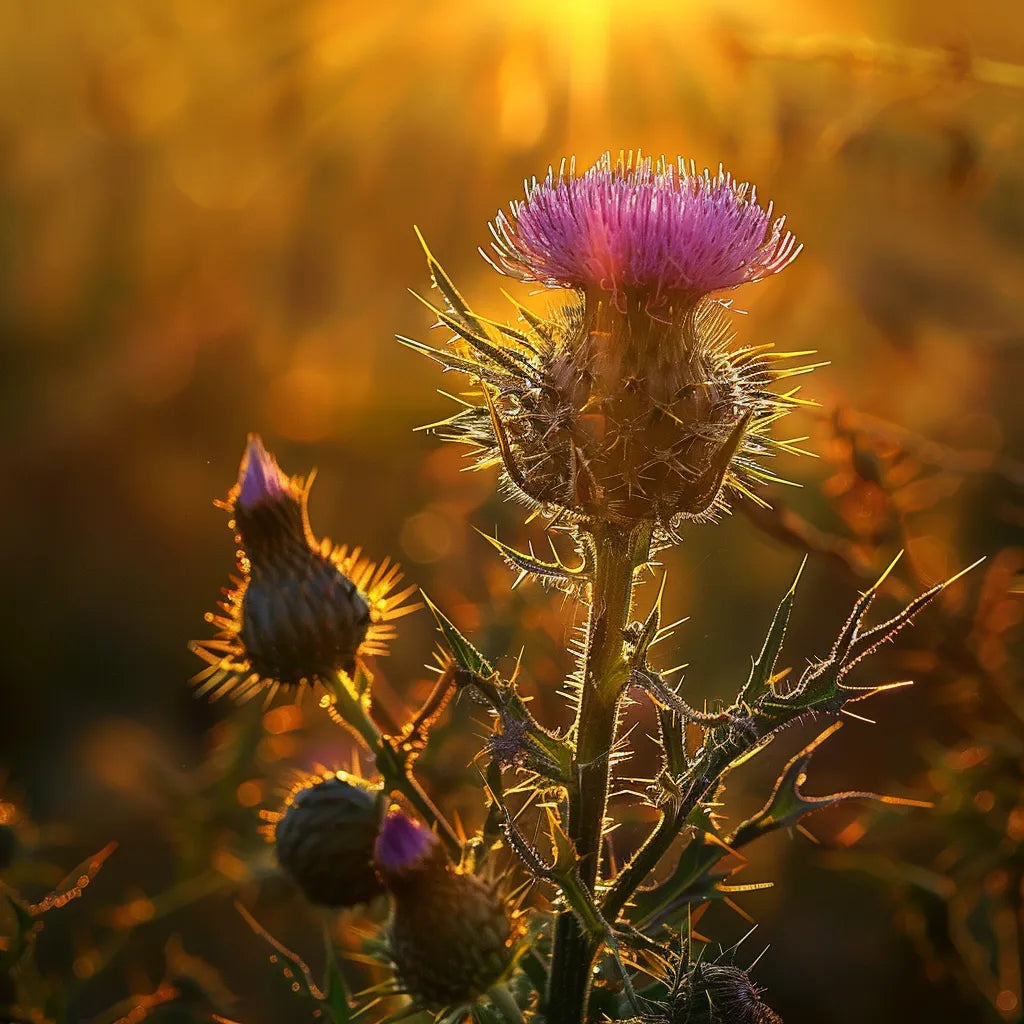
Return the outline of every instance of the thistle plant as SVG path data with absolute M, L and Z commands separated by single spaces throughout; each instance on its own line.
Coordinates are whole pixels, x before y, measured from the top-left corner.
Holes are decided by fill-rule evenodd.
M 556 553 L 551 561 L 488 537 L 496 552 L 520 574 L 557 588 L 585 609 L 585 624 L 572 649 L 576 667 L 563 687 L 572 703 L 573 723 L 562 731 L 537 720 L 519 686 L 520 670 L 501 672 L 494 662 L 507 651 L 481 653 L 425 594 L 443 639 L 437 683 L 425 704 L 396 729 L 378 726 L 373 698 L 374 661 L 395 638 L 394 620 L 415 607 L 396 567 L 316 539 L 305 514 L 309 483 L 285 475 L 257 437 L 251 440 L 226 503 L 240 548 L 238 574 L 213 622 L 217 635 L 194 646 L 208 664 L 195 681 L 200 692 L 244 698 L 314 687 L 325 710 L 369 751 L 378 779 L 331 772 L 306 779 L 268 821 L 281 867 L 313 903 L 341 908 L 387 896 L 390 919 L 367 947 L 383 964 L 384 980 L 356 999 L 365 1011 L 396 1020 L 420 1010 L 440 1020 L 580 1022 L 606 1020 L 767 1024 L 780 1019 L 735 957 L 700 952 L 692 924 L 703 907 L 742 888 L 729 881 L 744 846 L 821 808 L 854 799 L 899 800 L 858 791 L 812 796 L 804 792 L 811 757 L 852 705 L 899 683 L 853 687 L 849 671 L 904 628 L 947 584 L 937 584 L 879 625 L 867 615 L 891 567 L 857 601 L 837 637 L 795 678 L 779 663 L 797 583 L 783 595 L 749 671 L 727 707 L 708 711 L 700 687 L 659 667 L 673 627 L 663 621 L 664 581 L 643 601 L 637 593 L 660 552 L 683 541 L 696 546 L 735 500 L 766 503 L 777 457 L 799 453 L 802 439 L 779 436 L 779 422 L 806 401 L 783 382 L 813 369 L 808 352 L 778 352 L 770 345 L 735 340 L 729 294 L 784 270 L 801 251 L 797 241 L 750 186 L 730 176 L 628 154 L 603 158 L 580 175 L 571 164 L 528 186 L 525 197 L 495 219 L 489 260 L 499 272 L 558 293 L 546 309 L 515 304 L 515 324 L 498 323 L 474 312 L 424 244 L 437 299 L 423 300 L 449 338 L 436 346 L 404 337 L 402 342 L 464 378 L 459 410 L 430 428 L 440 438 L 469 446 L 475 467 L 498 470 L 502 492 L 543 523 Z M 457 694 L 485 704 L 493 725 L 480 754 L 479 821 L 452 825 L 416 776 L 416 760 Z M 616 868 L 608 856 L 609 796 L 629 747 L 626 707 L 649 702 L 659 722 L 660 770 L 633 792 L 658 815 L 646 839 Z M 828 726 L 789 761 L 760 811 L 727 830 L 722 805 L 726 777 L 793 724 L 810 718 Z M 353 1007 L 336 987 L 313 994 L 334 1019 L 346 1021 Z

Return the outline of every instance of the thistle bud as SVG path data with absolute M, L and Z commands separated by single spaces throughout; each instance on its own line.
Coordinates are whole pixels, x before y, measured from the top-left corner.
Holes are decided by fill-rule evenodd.
M 376 861 L 380 873 L 395 902 L 388 935 L 390 955 L 400 979 L 411 996 L 427 1008 L 440 1008 L 472 1003 L 500 980 L 514 960 L 515 928 L 501 900 L 482 880 L 453 866 L 441 841 L 428 829 L 396 811 L 386 818 L 376 844 Z
M 383 790 L 342 770 L 304 779 L 290 793 L 281 812 L 267 816 L 272 823 L 267 835 L 272 834 L 280 866 L 313 904 L 333 907 L 348 907 L 367 902 L 384 891 L 373 864 L 374 852 L 386 804 Z
M 393 593 L 402 573 L 386 561 L 378 567 L 362 558 L 358 549 L 352 551 L 315 538 L 307 521 L 308 483 L 287 477 L 256 435 L 251 435 L 241 463 L 238 481 L 222 506 L 231 512 L 240 550 L 238 568 L 241 576 L 220 606 L 223 613 L 206 617 L 220 630 L 213 639 L 193 643 L 192 648 L 210 665 L 193 680 L 215 697 L 230 691 L 243 698 L 261 689 L 312 684 L 339 671 L 351 675 L 363 656 L 386 653 L 386 644 L 395 630 L 388 622 L 414 609 L 400 604 L 414 589 Z
M 673 1024 L 782 1024 L 781 1018 L 760 999 L 760 991 L 745 972 L 732 965 L 698 963 L 685 976 L 671 1008 L 670 1019 Z
M 363 594 L 309 535 L 305 517 L 305 492 L 289 490 L 272 457 L 266 452 L 258 438 L 252 438 L 243 462 L 234 509 L 236 528 L 249 564 L 249 579 L 241 604 L 240 637 L 255 673 L 293 686 L 339 669 L 352 674 L 356 654 L 370 627 L 369 603 Z

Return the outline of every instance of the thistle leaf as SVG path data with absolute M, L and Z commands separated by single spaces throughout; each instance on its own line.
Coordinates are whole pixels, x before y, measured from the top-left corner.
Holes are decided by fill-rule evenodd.
M 530 545 L 529 554 L 524 553 L 483 532 L 477 531 L 493 547 L 510 566 L 520 571 L 521 575 L 513 586 L 517 585 L 526 574 L 535 575 L 546 581 L 582 581 L 589 578 L 590 568 L 589 560 L 585 556 L 578 567 L 573 568 L 565 565 L 552 547 L 556 560 L 549 562 L 538 558 Z
M 434 616 L 440 630 L 458 665 L 467 670 L 485 678 L 494 676 L 494 669 L 484 657 L 462 634 L 456 627 L 424 593 L 423 600 Z
M 733 717 L 729 712 L 715 713 L 700 712 L 694 709 L 667 684 L 657 672 L 635 670 L 631 677 L 631 683 L 643 690 L 662 709 L 673 711 L 685 722 L 692 722 L 712 726 L 720 726 L 728 724 Z
M 632 901 L 633 910 L 630 915 L 633 925 L 650 924 L 663 919 L 665 914 L 685 903 L 692 903 L 721 897 L 717 887 L 733 872 L 711 873 L 714 866 L 727 854 L 736 854 L 715 833 L 713 825 L 704 808 L 698 805 L 687 819 L 693 834 L 691 840 L 682 852 L 671 874 L 661 883 L 636 894 Z
M 750 675 L 740 695 L 740 701 L 749 704 L 754 704 L 763 696 L 771 691 L 771 681 L 784 640 L 795 598 L 796 590 L 807 560 L 805 556 L 788 591 L 784 596 L 777 609 L 760 654 L 752 666 Z
M 902 806 L 919 807 L 931 807 L 931 803 L 888 796 L 862 791 L 847 791 L 819 797 L 807 797 L 801 790 L 813 754 L 826 740 L 841 728 L 842 722 L 836 722 L 805 747 L 787 763 L 764 807 L 748 820 L 744 821 L 726 841 L 733 850 L 773 831 L 795 825 L 805 816 L 817 810 L 851 800 L 869 800 Z
M 341 969 L 329 926 L 324 924 L 325 962 L 324 993 L 320 1004 L 334 1024 L 349 1024 L 353 1012 L 348 997 L 348 990 Z
M 761 709 L 772 711 L 783 706 L 790 711 L 838 712 L 843 710 L 846 704 L 869 696 L 892 686 L 860 688 L 843 685 L 842 680 L 855 665 L 900 633 L 916 616 L 927 605 L 949 586 L 979 564 L 981 559 L 949 579 L 931 587 L 907 604 L 902 610 L 882 624 L 861 632 L 864 620 L 881 586 L 899 560 L 898 555 L 876 582 L 860 596 L 827 658 L 809 666 L 794 689 L 786 695 L 761 702 Z
M 632 649 L 630 659 L 633 664 L 641 667 L 646 665 L 646 658 L 648 650 L 657 638 L 661 620 L 662 603 L 668 574 L 663 574 L 658 594 L 646 619 L 631 642 Z

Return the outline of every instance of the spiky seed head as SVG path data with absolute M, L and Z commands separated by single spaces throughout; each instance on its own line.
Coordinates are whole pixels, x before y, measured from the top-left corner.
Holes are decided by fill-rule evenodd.
M 442 843 L 430 830 L 396 811 L 386 817 L 376 844 L 376 860 L 379 871 L 395 902 L 388 930 L 389 953 L 402 984 L 413 999 L 426 1008 L 437 1009 L 473 1003 L 504 976 L 514 961 L 514 946 L 519 935 L 503 902 L 481 879 L 452 865 Z
M 192 648 L 209 664 L 195 679 L 200 691 L 215 696 L 230 692 L 243 699 L 260 690 L 309 685 L 340 671 L 351 674 L 363 656 L 386 653 L 386 643 L 395 633 L 390 621 L 414 609 L 401 604 L 414 588 L 394 593 L 402 573 L 386 561 L 378 566 L 362 558 L 361 554 L 316 538 L 309 527 L 307 510 L 309 483 L 299 478 L 287 478 L 257 436 L 251 435 L 241 462 L 238 481 L 221 506 L 230 512 L 239 548 L 239 578 L 225 594 L 220 613 L 206 616 L 219 629 L 214 639 L 194 642 Z
M 761 989 L 755 986 L 747 974 L 735 966 L 719 963 L 697 963 L 683 978 L 672 1004 L 669 1018 L 672 1024 L 782 1024 L 781 1018 L 761 1000 Z
M 623 154 L 616 162 L 608 154 L 580 177 L 571 169 L 529 188 L 526 199 L 494 223 L 496 268 L 520 278 L 575 290 L 574 296 L 542 317 L 521 308 L 523 327 L 504 327 L 474 315 L 431 256 L 431 272 L 445 300 L 438 319 L 455 332 L 451 353 L 412 343 L 439 362 L 477 377 L 481 400 L 434 427 L 442 437 L 476 446 L 479 466 L 502 465 L 510 491 L 527 504 L 584 521 L 628 525 L 647 521 L 673 534 L 682 520 L 709 518 L 728 507 L 727 492 L 749 493 L 754 485 L 777 478 L 758 461 L 794 445 L 771 438 L 768 427 L 799 402 L 792 396 L 773 393 L 773 381 L 808 369 L 774 370 L 771 346 L 734 349 L 726 306 L 710 295 L 782 270 L 800 251 L 793 236 L 758 203 L 753 189 L 723 172 L 698 174 L 681 161 L 673 165 Z
M 279 814 L 266 816 L 271 823 L 268 834 L 272 834 L 279 864 L 313 904 L 337 908 L 350 907 L 367 902 L 384 891 L 374 866 L 374 850 L 386 806 L 386 798 L 383 789 L 342 770 L 304 777 L 293 787 Z

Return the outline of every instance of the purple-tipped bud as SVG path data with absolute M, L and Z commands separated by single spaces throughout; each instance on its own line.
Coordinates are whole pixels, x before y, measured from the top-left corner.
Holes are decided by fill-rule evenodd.
M 417 823 L 402 813 L 397 811 L 389 814 L 385 820 L 376 841 L 375 856 L 378 865 L 385 876 L 400 876 L 422 870 L 428 861 L 433 860 L 440 843 L 436 835 L 426 827 Z
M 262 503 L 279 499 L 287 494 L 289 481 L 278 465 L 275 457 L 266 450 L 260 437 L 250 433 L 247 446 L 240 465 L 239 473 L 237 502 L 243 509 L 250 510 Z
M 687 295 L 691 300 L 773 275 L 789 264 L 801 250 L 793 235 L 784 229 L 784 217 L 772 221 L 772 206 L 760 207 L 753 186 L 737 182 L 725 171 L 699 173 L 680 158 L 675 165 L 625 153 L 616 161 L 606 152 L 593 167 L 576 177 L 574 162 L 538 183 L 535 178 L 523 201 L 512 203 L 511 216 L 500 212 L 492 227 L 495 251 L 502 267 L 513 276 L 551 286 L 604 290 L 621 306 L 632 292 L 650 309 Z
M 237 483 L 221 506 L 231 511 L 238 541 L 240 579 L 220 607 L 224 613 L 207 616 L 220 630 L 212 640 L 195 642 L 192 647 L 210 665 L 193 680 L 215 697 L 230 691 L 243 698 L 264 689 L 316 683 L 340 671 L 351 675 L 363 656 L 386 653 L 386 643 L 395 633 L 389 621 L 413 609 L 399 606 L 413 588 L 394 594 L 402 572 L 388 561 L 378 566 L 361 557 L 360 552 L 319 540 L 310 530 L 307 513 L 308 489 L 302 480 L 287 477 L 257 435 L 250 435 Z
M 374 846 L 380 827 L 385 803 L 382 789 L 344 772 L 336 772 L 311 780 L 304 780 L 290 794 L 274 828 L 273 834 L 278 860 L 283 870 L 299 887 L 312 903 L 333 907 L 349 907 L 364 903 L 384 892 L 373 865 Z
M 233 508 L 238 535 L 249 564 L 249 580 L 241 601 L 239 635 L 258 675 L 293 685 L 339 670 L 353 672 L 356 653 L 372 622 L 367 598 L 310 534 L 306 517 L 306 494 L 298 482 L 289 481 L 257 436 L 251 435 L 243 460 Z
M 395 902 L 388 933 L 389 953 L 405 989 L 421 1005 L 434 1010 L 473 1002 L 501 979 L 513 962 L 517 931 L 503 902 L 482 880 L 453 866 L 442 843 L 428 828 L 395 811 L 386 818 L 376 842 L 376 865 Z

